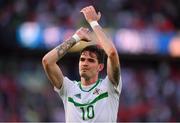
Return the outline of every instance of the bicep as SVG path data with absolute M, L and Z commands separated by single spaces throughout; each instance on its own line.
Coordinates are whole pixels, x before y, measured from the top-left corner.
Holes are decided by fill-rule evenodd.
M 117 86 L 119 82 L 120 74 L 120 68 L 119 57 L 117 53 L 116 52 L 114 53 L 109 56 L 108 55 L 107 64 L 107 71 L 108 77 L 112 83 L 113 85 Z
M 44 66 L 45 71 L 49 79 L 54 86 L 59 89 L 61 88 L 63 81 L 63 75 L 61 70 L 57 64 L 54 64 L 50 65 Z

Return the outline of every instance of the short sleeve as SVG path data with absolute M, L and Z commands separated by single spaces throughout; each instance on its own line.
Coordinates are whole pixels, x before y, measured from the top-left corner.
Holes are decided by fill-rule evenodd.
M 109 79 L 107 75 L 104 80 L 104 84 L 106 84 L 109 91 L 110 92 L 115 93 L 113 92 L 117 92 L 119 95 L 121 92 L 122 86 L 122 82 L 121 77 L 120 75 L 119 83 L 117 87 L 115 87 Z
M 64 76 L 62 87 L 59 89 L 54 86 L 54 91 L 58 93 L 60 97 L 66 97 L 67 95 L 67 94 L 69 87 L 72 87 L 73 81 L 72 82 L 69 78 L 65 77 Z

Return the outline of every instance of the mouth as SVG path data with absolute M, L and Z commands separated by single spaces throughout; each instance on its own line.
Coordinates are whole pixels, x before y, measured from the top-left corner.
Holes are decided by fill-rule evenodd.
M 89 70 L 90 69 L 84 68 L 80 70 L 84 72 Z
M 82 70 L 88 70 L 90 68 L 86 67 L 81 67 Z

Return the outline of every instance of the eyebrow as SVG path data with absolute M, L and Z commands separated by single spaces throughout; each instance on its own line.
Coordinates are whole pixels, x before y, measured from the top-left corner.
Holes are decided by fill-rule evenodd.
M 98 60 L 98 59 L 94 57 L 86 58 L 89 60 L 90 59 L 99 61 Z M 85 59 L 85 57 L 81 56 L 80 59 L 81 61 L 81 59 Z
M 97 55 L 93 52 L 89 52 L 89 56 L 93 58 L 97 59 Z M 87 53 L 86 52 L 85 50 L 84 53 L 83 51 L 81 55 L 85 55 L 85 57 Z

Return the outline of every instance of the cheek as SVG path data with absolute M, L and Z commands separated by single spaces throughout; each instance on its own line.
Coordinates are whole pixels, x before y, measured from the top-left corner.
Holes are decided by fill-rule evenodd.
M 98 71 L 98 67 L 99 66 L 96 65 L 92 66 L 93 71 Z
M 81 67 L 81 63 L 79 61 L 79 70 Z

